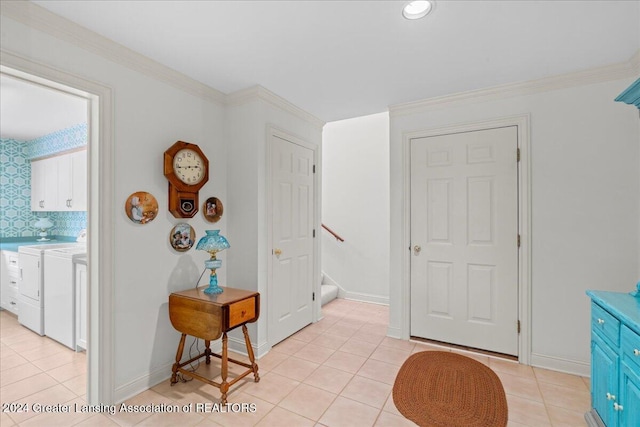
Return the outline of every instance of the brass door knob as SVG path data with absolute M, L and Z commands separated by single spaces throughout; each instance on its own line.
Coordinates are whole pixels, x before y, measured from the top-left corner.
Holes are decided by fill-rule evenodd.
M 273 253 L 278 257 L 282 254 L 282 250 L 278 248 L 277 248 L 275 249 L 274 249 Z

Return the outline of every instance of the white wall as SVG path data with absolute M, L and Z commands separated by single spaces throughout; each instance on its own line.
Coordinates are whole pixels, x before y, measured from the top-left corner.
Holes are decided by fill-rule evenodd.
M 187 222 L 194 227 L 198 238 L 208 229 L 213 228 L 200 213 L 193 219 L 176 219 L 167 210 L 167 181 L 163 175 L 163 154 L 177 139 L 198 144 L 210 161 L 209 181 L 200 192 L 201 201 L 210 196 L 216 196 L 225 203 L 227 199 L 226 142 L 222 135 L 224 106 L 186 92 L 105 58 L 95 53 L 26 26 L 3 15 L 1 19 L 2 48 L 28 59 L 109 87 L 113 90 L 113 161 L 114 192 L 112 200 L 103 200 L 114 208 L 114 220 L 112 226 L 114 234 L 114 248 L 104 248 L 113 251 L 115 267 L 113 272 L 114 366 L 115 399 L 120 400 L 141 391 L 159 378 L 163 379 L 169 376 L 179 337 L 168 319 L 168 297 L 171 292 L 193 287 L 201 272 L 207 254 L 192 249 L 184 253 L 174 252 L 169 243 L 169 232 L 176 223 Z M 124 212 L 125 199 L 134 191 L 147 191 L 156 197 L 159 208 L 158 218 L 145 225 L 133 224 Z M 227 231 L 225 215 L 214 227 Z M 226 270 L 221 268 L 221 280 L 225 280 Z
M 322 271 L 341 288 L 340 297 L 388 304 L 389 292 L 389 133 L 389 116 L 387 112 L 357 118 L 327 123 L 323 132 L 322 222 L 344 238 L 345 242 L 339 242 L 325 230 L 322 231 Z
M 640 230 L 638 225 L 640 191 L 639 178 L 640 136 L 637 111 L 625 104 L 612 101 L 633 79 L 626 78 L 611 81 L 525 95 L 510 95 L 500 99 L 460 101 L 391 116 L 391 229 L 396 231 L 391 240 L 391 330 L 403 334 L 402 311 L 400 284 L 404 279 L 402 263 L 399 254 L 404 250 L 399 231 L 403 226 L 403 180 L 402 143 L 403 133 L 455 124 L 470 123 L 530 113 L 532 251 L 531 262 L 532 316 L 532 364 L 575 371 L 588 375 L 589 353 L 589 301 L 585 294 L 586 289 L 594 289 L 629 292 L 638 279 Z
M 113 382 L 112 400 L 121 401 L 169 377 L 179 337 L 168 319 L 168 297 L 171 292 L 195 287 L 208 255 L 194 249 L 183 253 L 174 252 L 169 243 L 169 234 L 175 223 L 186 222 L 194 227 L 198 239 L 208 229 L 221 229 L 232 247 L 219 255 L 224 265 L 218 272 L 222 284 L 260 291 L 263 297 L 260 321 L 250 329 L 253 344 L 268 350 L 266 328 L 268 292 L 267 268 L 270 254 L 266 213 L 267 126 L 274 126 L 320 147 L 323 122 L 262 88 L 227 96 L 136 54 L 28 2 L 3 5 L 1 20 L 3 50 L 45 67 L 55 75 L 55 69 L 112 90 L 113 170 L 107 171 L 113 180 L 113 196 L 101 194 L 101 202 L 113 207 L 113 223 L 103 225 L 113 231 L 113 247 L 100 244 L 100 250 L 113 255 L 115 268 L 104 276 L 112 277 L 113 311 Z M 209 181 L 200 191 L 200 202 L 212 196 L 219 197 L 225 208 L 223 218 L 215 224 L 208 223 L 200 212 L 193 219 L 176 219 L 168 212 L 167 181 L 163 174 L 163 154 L 177 139 L 198 144 L 208 158 L 210 166 Z M 157 198 L 159 209 L 157 218 L 145 225 L 133 224 L 124 211 L 124 202 L 134 191 L 147 191 Z M 320 180 L 318 176 L 317 209 L 316 215 L 318 226 L 320 219 Z M 318 242 L 317 247 L 317 287 L 320 280 Z M 98 233 L 94 230 L 89 230 L 91 238 Z M 206 275 L 199 283 L 206 284 Z

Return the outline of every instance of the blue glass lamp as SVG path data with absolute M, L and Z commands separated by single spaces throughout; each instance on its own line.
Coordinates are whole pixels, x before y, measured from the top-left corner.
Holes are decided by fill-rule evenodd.
M 46 217 L 41 217 L 35 222 L 34 226 L 38 229 L 40 230 L 38 242 L 39 241 L 49 241 L 50 239 L 47 235 L 47 230 L 53 227 L 55 225 Z
M 215 258 L 217 253 L 230 247 L 229 243 L 225 237 L 219 234 L 220 230 L 206 230 L 206 235 L 199 240 L 196 247 L 197 250 L 203 250 L 208 252 L 211 256 L 210 260 L 205 261 L 205 267 L 211 269 L 211 273 L 209 281 L 209 285 L 204 291 L 205 294 L 219 294 L 223 292 L 223 289 L 218 286 L 216 270 L 222 266 L 222 261 Z

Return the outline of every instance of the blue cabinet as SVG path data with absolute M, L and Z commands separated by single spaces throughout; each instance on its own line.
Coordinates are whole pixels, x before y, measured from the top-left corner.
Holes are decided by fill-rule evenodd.
M 591 388 L 592 410 L 584 416 L 589 426 L 599 426 L 603 424 L 608 427 L 640 427 L 640 298 L 621 293 L 598 291 L 587 291 L 592 300 L 591 307 Z

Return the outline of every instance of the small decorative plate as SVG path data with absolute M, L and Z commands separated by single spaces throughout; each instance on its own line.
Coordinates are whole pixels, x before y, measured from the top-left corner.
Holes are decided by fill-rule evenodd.
M 175 226 L 172 229 L 169 236 L 169 240 L 171 245 L 176 251 L 183 252 L 187 251 L 193 246 L 195 238 L 195 232 L 193 228 L 189 224 L 185 223 L 180 223 Z
M 153 220 L 157 216 L 158 210 L 158 203 L 154 196 L 149 193 L 142 191 L 131 193 L 125 203 L 125 211 L 130 220 L 135 223 L 141 224 L 145 224 Z
M 204 216 L 207 221 L 215 223 L 220 219 L 223 213 L 223 204 L 218 198 L 214 197 L 209 197 L 203 205 L 203 210 Z

